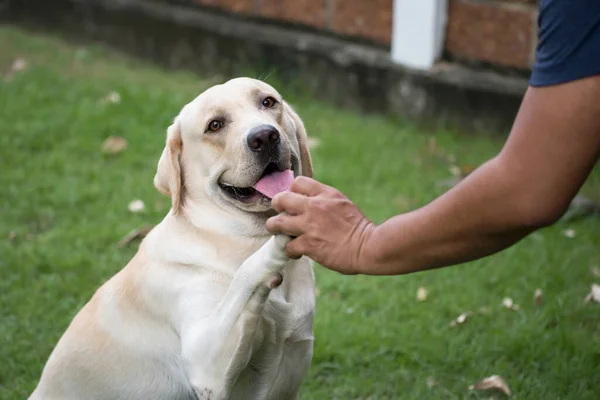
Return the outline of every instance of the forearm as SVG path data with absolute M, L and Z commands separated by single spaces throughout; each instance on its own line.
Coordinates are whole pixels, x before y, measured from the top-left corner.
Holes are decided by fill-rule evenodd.
M 463 263 L 489 255 L 504 249 L 520 240 L 539 227 L 549 224 L 561 214 L 560 210 L 548 211 L 541 207 L 536 207 L 534 194 L 524 187 L 520 174 L 516 174 L 498 157 L 485 164 L 457 186 L 431 203 L 415 211 L 394 217 L 375 228 L 365 253 L 369 255 L 362 272 L 377 275 L 389 275 L 402 274 Z

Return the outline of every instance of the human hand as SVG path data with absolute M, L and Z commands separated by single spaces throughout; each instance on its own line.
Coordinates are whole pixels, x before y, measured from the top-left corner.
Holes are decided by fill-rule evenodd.
M 371 258 L 373 253 L 370 241 L 375 225 L 365 217 L 358 207 L 339 191 L 310 178 L 300 176 L 296 178 L 289 191 L 280 193 L 272 199 L 272 206 L 279 214 L 269 219 L 265 225 L 272 234 L 281 233 L 294 237 L 286 246 L 288 257 L 296 259 L 305 255 L 322 265 L 343 274 L 361 274 Z

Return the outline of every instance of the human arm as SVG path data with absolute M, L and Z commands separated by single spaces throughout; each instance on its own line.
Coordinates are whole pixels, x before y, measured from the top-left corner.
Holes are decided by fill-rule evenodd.
M 284 232 L 297 237 L 288 244 L 287 251 L 292 258 L 304 254 L 327 267 L 348 274 L 396 275 L 462 263 L 489 255 L 511 246 L 535 230 L 551 224 L 561 217 L 589 174 L 600 154 L 600 75 L 562 84 L 539 88 L 530 87 L 525 96 L 508 140 L 499 155 L 485 163 L 456 186 L 424 207 L 392 218 L 375 227 L 352 203 L 336 190 L 309 179 L 297 179 L 290 192 L 280 194 L 273 199 L 273 208 L 282 213 L 266 222 L 270 232 Z

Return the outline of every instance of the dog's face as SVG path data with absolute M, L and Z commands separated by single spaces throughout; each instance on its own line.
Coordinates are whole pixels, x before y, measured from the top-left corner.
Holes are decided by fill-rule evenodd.
M 159 191 L 172 197 L 174 213 L 179 213 L 188 201 L 208 199 L 226 209 L 261 215 L 270 210 L 270 198 L 283 186 L 288 185 L 293 176 L 303 175 L 312 177 L 312 163 L 306 144 L 306 133 L 302 121 L 274 88 L 264 82 L 247 78 L 238 78 L 210 88 L 184 107 L 168 129 L 166 146 L 159 161 L 154 182 Z

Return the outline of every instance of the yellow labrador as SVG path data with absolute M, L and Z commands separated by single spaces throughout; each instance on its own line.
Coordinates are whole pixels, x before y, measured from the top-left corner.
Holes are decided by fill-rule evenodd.
M 289 260 L 284 249 L 289 237 L 269 235 L 265 228 L 265 220 L 273 214 L 269 198 L 289 187 L 295 175 L 313 175 L 303 122 L 274 88 L 263 82 L 247 78 L 238 78 L 210 88 L 184 107 L 168 129 L 166 146 L 160 158 L 154 184 L 162 192 L 171 197 L 172 209 L 142 242 L 136 255 L 122 270 L 104 284 L 76 316 L 56 346 L 43 370 L 39 384 L 29 399 L 36 400 L 149 399 L 295 399 L 311 362 L 313 350 L 314 277 L 310 259 Z

